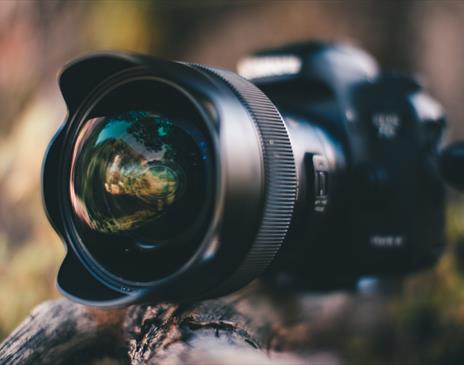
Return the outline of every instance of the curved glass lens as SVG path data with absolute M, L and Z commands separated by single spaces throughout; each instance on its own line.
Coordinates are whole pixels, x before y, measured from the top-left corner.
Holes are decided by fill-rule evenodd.
M 198 211 L 204 202 L 211 168 L 205 162 L 209 159 L 208 144 L 202 132 L 185 122 L 150 112 L 140 111 L 90 119 L 85 123 L 76 140 L 71 169 L 70 194 L 72 208 L 76 217 L 89 230 L 108 235 L 124 234 L 137 238 L 142 244 L 149 243 L 158 244 L 186 231 L 195 222 Z

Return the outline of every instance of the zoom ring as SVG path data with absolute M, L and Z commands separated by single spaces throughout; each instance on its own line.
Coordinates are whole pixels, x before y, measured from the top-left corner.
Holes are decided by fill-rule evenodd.
M 296 170 L 292 148 L 286 127 L 278 111 L 269 99 L 252 83 L 235 74 L 225 70 L 211 69 L 201 66 L 195 66 L 217 75 L 226 82 L 247 108 L 259 132 L 263 154 L 263 162 L 265 173 L 265 200 L 262 220 L 253 245 L 245 259 L 238 268 L 218 289 L 214 291 L 214 295 L 230 292 L 249 282 L 262 273 L 275 257 L 287 235 L 293 214 L 297 188 Z

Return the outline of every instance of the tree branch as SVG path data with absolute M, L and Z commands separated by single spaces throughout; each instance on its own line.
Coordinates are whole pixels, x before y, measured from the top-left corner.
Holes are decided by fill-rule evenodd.
M 44 303 L 37 307 L 31 314 L 0 346 L 0 363 L 5 365 L 80 364 L 89 364 L 92 360 L 109 356 L 122 363 L 133 364 L 302 364 L 321 363 L 325 365 L 340 364 L 336 355 L 311 352 L 308 342 L 311 337 L 310 327 L 304 320 L 301 304 L 293 295 L 274 296 L 272 292 L 258 285 L 252 285 L 239 293 L 223 298 L 186 306 L 170 304 L 161 304 L 154 306 L 134 306 L 121 310 L 98 310 L 81 306 L 63 299 Z

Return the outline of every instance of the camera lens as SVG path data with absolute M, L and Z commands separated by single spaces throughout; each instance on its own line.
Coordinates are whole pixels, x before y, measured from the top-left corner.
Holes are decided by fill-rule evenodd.
M 71 168 L 70 195 L 72 208 L 80 223 L 90 230 L 109 235 L 127 235 L 136 238 L 140 245 L 151 246 L 161 245 L 168 239 L 173 242 L 174 228 L 185 233 L 184 226 L 192 224 L 205 196 L 209 170 L 206 162 L 209 158 L 206 139 L 198 129 L 184 121 L 145 111 L 131 111 L 110 116 L 92 118 L 85 123 L 76 140 Z
M 190 99 L 177 89 L 144 74 L 136 77 L 125 76 L 121 82 L 112 82 L 95 96 L 68 128 L 69 141 L 64 152 L 66 182 L 61 197 L 64 217 L 69 227 L 66 231 L 71 235 L 70 243 L 88 267 L 98 267 L 98 271 L 111 282 L 137 283 L 143 286 L 172 274 L 190 259 L 201 242 L 210 224 L 214 206 L 216 170 L 212 137 L 203 117 Z
M 43 176 L 44 203 L 50 220 L 69 249 L 58 276 L 58 286 L 65 295 L 83 303 L 106 306 L 143 300 L 147 301 L 172 300 L 180 301 L 211 297 L 234 291 L 254 279 L 271 263 L 285 239 L 291 223 L 296 197 L 296 168 L 291 144 L 284 122 L 272 102 L 256 87 L 236 74 L 203 66 L 164 61 L 141 56 L 112 54 L 92 56 L 69 65 L 60 78 L 60 86 L 69 110 L 68 118 L 51 143 L 44 163 Z

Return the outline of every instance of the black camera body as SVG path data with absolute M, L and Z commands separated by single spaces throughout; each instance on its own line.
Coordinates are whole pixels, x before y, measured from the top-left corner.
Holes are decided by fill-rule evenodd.
M 60 77 L 60 86 L 70 113 L 50 144 L 43 166 L 43 195 L 48 218 L 67 246 L 67 254 L 58 276 L 58 286 L 65 296 L 85 304 L 107 306 L 167 300 L 183 302 L 219 296 L 237 290 L 266 271 L 269 277 L 286 271 L 307 288 L 330 288 L 351 285 L 362 275 L 400 275 L 433 265 L 444 249 L 445 187 L 440 175 L 438 146 L 446 122 L 441 108 L 411 77 L 381 73 L 369 55 L 353 47 L 322 43 L 306 43 L 258 53 L 241 61 L 238 71 L 250 81 L 231 72 L 204 66 L 165 61 L 138 55 L 114 53 L 89 56 L 69 64 Z
M 445 126 L 445 117 L 441 106 L 427 94 L 414 78 L 405 75 L 382 73 L 369 55 L 355 48 L 321 43 L 293 45 L 276 50 L 262 51 L 241 61 L 238 71 L 260 88 L 278 108 L 286 123 L 293 146 L 299 179 L 306 182 L 307 192 L 301 191 L 296 207 L 298 220 L 294 221 L 287 242 L 272 270 L 292 271 L 292 278 L 304 286 L 323 289 L 354 284 L 360 276 L 381 275 L 400 275 L 430 266 L 440 257 L 445 245 L 445 187 L 438 167 L 440 142 Z

